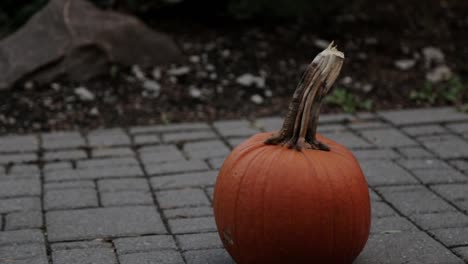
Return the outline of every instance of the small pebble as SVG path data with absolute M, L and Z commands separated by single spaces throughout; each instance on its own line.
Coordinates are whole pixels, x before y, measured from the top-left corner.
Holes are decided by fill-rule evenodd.
M 82 86 L 77 88 L 74 91 L 75 93 L 81 101 L 92 101 L 95 99 L 95 95 L 86 88 L 87 87 Z
M 253 94 L 255 95 L 252 95 L 250 99 L 253 103 L 258 104 L 262 104 L 264 101 L 263 97 L 258 94 Z

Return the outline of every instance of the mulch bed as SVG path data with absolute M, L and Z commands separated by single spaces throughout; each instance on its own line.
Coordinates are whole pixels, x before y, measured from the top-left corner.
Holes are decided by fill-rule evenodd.
M 421 53 L 422 48 L 429 46 L 437 47 L 444 52 L 446 63 L 456 75 L 463 77 L 467 74 L 468 44 L 468 19 L 462 15 L 467 6 L 460 1 L 460 6 L 445 10 L 437 11 L 439 16 L 433 22 L 430 17 L 425 20 L 415 19 L 409 25 L 407 17 L 398 18 L 392 6 L 376 10 L 372 8 L 334 19 L 332 23 L 318 26 L 294 23 L 255 21 L 249 22 L 184 20 L 180 18 L 156 20 L 152 22 L 155 28 L 167 32 L 174 37 L 187 57 L 185 65 L 172 65 L 162 68 L 139 69 L 111 67 L 109 75 L 86 83 L 71 83 L 65 80 L 41 86 L 22 84 L 7 91 L 0 91 L 0 134 L 102 127 L 127 126 L 165 123 L 255 117 L 284 114 L 290 98 L 304 68 L 321 49 L 321 40 L 334 40 L 345 53 L 347 58 L 337 85 L 348 90 L 362 99 L 372 99 L 374 110 L 396 108 L 428 106 L 409 99 L 410 92 L 424 85 L 426 70 Z M 394 66 L 396 59 L 415 59 L 416 65 L 408 70 L 401 70 Z M 85 98 L 77 92 L 77 87 L 85 87 L 95 98 Z M 328 104 L 323 108 L 325 112 L 342 112 L 340 106 Z M 445 100 L 437 100 L 433 105 L 445 105 Z M 408 12 L 397 13 L 402 16 L 408 16 Z

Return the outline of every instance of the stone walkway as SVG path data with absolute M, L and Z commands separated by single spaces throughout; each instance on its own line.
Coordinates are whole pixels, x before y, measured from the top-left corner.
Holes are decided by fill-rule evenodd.
M 0 263 L 57 264 L 92 263 L 100 264 L 179 263 L 199 264 L 232 263 L 217 237 L 211 206 L 217 171 L 230 149 L 249 136 L 260 131 L 278 129 L 281 123 L 280 118 L 264 118 L 252 123 L 242 120 L 217 122 L 213 124 L 193 123 L 102 130 L 0 137 Z M 459 113 L 450 107 L 430 109 L 335 115 L 322 115 L 319 129 L 321 133 L 351 148 L 359 160 L 367 177 L 371 192 L 373 219 L 370 238 L 365 250 L 355 263 L 464 263 L 468 261 L 468 115 Z

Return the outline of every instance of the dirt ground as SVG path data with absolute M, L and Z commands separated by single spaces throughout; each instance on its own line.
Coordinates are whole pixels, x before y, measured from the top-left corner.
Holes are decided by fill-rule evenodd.
M 355 110 L 375 110 L 450 104 L 454 101 L 464 103 L 468 89 L 465 83 L 463 92 L 456 94 L 459 98 L 451 101 L 436 97 L 433 101 L 415 100 L 410 95 L 413 91 L 422 89 L 428 82 L 426 75 L 437 66 L 443 65 L 450 69 L 452 78 L 457 76 L 466 81 L 468 73 L 468 1 L 454 1 L 449 4 L 441 0 L 439 8 L 427 9 L 423 6 L 414 5 L 414 9 L 399 9 L 399 1 L 384 4 L 355 7 L 346 14 L 331 18 L 319 25 L 293 22 L 257 20 L 243 21 L 199 19 L 182 17 L 163 17 L 150 23 L 154 28 L 167 32 L 176 40 L 186 56 L 186 63 L 159 68 L 141 69 L 137 67 L 128 68 L 110 67 L 109 75 L 86 83 L 72 83 L 66 80 L 59 80 L 55 83 L 39 86 L 29 83 L 19 85 L 7 91 L 0 91 L 0 133 L 61 130 L 79 128 L 111 127 L 118 125 L 136 125 L 236 118 L 248 118 L 284 114 L 291 96 L 304 68 L 329 41 L 334 40 L 345 53 L 346 60 L 336 87 L 356 97 L 358 101 L 370 100 L 373 104 L 364 106 L 357 103 Z M 443 58 L 429 60 L 423 51 L 431 46 L 442 53 Z M 340 112 L 343 107 L 337 104 L 329 103 L 324 107 L 323 112 Z M 397 65 L 402 59 L 413 66 L 406 69 Z M 442 89 L 446 86 L 441 82 L 433 89 Z

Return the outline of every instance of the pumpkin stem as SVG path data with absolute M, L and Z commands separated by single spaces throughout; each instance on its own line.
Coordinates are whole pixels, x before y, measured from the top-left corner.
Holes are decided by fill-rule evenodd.
M 320 110 L 323 99 L 330 91 L 340 72 L 344 58 L 344 54 L 337 50 L 333 42 L 325 50 L 318 54 L 308 66 L 303 75 L 295 91 L 289 106 L 288 112 L 282 127 L 280 131 L 265 141 L 265 144 L 282 145 L 299 150 L 303 148 L 328 151 L 330 148 L 316 139 L 316 134 Z

